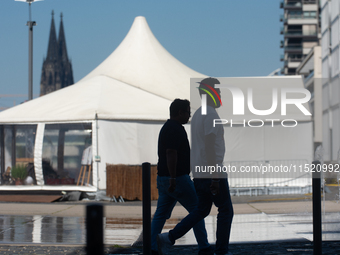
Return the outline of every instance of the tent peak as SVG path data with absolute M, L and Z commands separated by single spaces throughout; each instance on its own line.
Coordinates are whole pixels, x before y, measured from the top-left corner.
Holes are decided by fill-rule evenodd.
M 146 18 L 143 16 L 136 16 L 135 19 L 135 21 L 140 20 L 140 21 L 145 20 L 146 22 Z
M 133 37 L 137 36 L 134 34 L 139 33 L 137 34 L 141 33 L 148 34 L 149 37 L 154 37 L 150 40 L 158 40 L 155 38 L 149 26 L 145 17 L 143 16 L 139 16 L 135 17 L 134 21 L 127 35 L 132 34 Z
M 190 93 L 189 85 L 190 83 L 190 78 L 197 77 L 204 77 L 206 76 L 191 69 L 183 64 L 170 54 L 161 44 L 157 39 L 151 30 L 144 16 L 136 16 L 130 29 L 125 37 L 118 47 L 98 66 L 80 81 L 84 81 L 96 76 L 104 75 L 113 78 L 117 80 L 166 99 L 173 100 L 176 98 L 190 98 Z
M 136 17 L 135 17 L 134 21 L 130 29 L 130 31 L 133 27 L 138 26 L 143 26 L 147 25 L 145 26 L 149 27 L 146 19 L 144 16 L 138 16 Z

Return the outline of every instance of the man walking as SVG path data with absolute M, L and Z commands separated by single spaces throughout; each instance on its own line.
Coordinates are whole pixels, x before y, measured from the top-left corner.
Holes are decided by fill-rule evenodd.
M 153 218 L 151 226 L 152 254 L 158 254 L 157 249 L 157 235 L 161 232 L 166 220 L 170 218 L 173 209 L 178 201 L 188 212 L 192 212 L 197 206 L 198 200 L 194 186 L 189 176 L 190 170 L 190 147 L 186 131 L 182 125 L 187 123 L 190 117 L 190 102 L 187 100 L 175 99 L 170 106 L 170 118 L 163 126 L 159 134 L 158 147 L 158 167 L 157 185 L 159 196 L 156 211 Z M 192 227 L 199 246 L 199 255 L 213 254 L 208 240 L 203 218 Z
M 221 255 L 231 254 L 228 249 L 231 226 L 233 215 L 233 210 L 227 178 L 224 173 L 212 174 L 208 172 L 195 172 L 196 166 L 204 167 L 213 166 L 213 167 L 222 166 L 225 152 L 224 130 L 221 124 L 214 127 L 213 123 L 214 119 L 221 119 L 215 109 L 221 106 L 220 90 L 215 88 L 215 84 L 219 84 L 219 80 L 212 78 L 207 78 L 201 81 L 199 88 L 200 95 L 206 100 L 206 108 L 203 112 L 200 107 L 195 113 L 191 122 L 192 137 L 191 168 L 192 172 L 195 178 L 194 181 L 199 201 L 198 207 L 181 221 L 175 228 L 167 233 L 159 234 L 157 239 L 159 252 L 161 255 L 165 255 L 174 243 L 178 239 L 186 233 L 198 222 L 206 217 L 210 212 L 213 202 L 218 208 L 215 255 Z

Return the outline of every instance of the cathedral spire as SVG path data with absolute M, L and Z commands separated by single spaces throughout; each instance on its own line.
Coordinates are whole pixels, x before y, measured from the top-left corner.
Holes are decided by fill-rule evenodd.
M 68 58 L 67 53 L 65 36 L 63 22 L 63 15 L 61 14 L 61 18 L 58 39 L 57 39 L 55 26 L 54 19 L 54 11 L 52 11 L 52 17 L 51 26 L 48 45 L 48 50 L 46 59 L 44 59 L 42 70 L 40 86 L 40 94 L 41 96 L 73 84 L 73 74 L 72 65 Z
M 56 61 L 58 58 L 58 48 L 56 32 L 54 20 L 54 11 L 52 11 L 52 18 L 50 32 L 49 39 L 48 50 L 46 59 L 52 61 Z
M 66 44 L 65 36 L 64 32 L 63 19 L 63 15 L 62 12 L 60 16 L 61 18 L 59 31 L 58 40 L 59 52 L 59 56 L 61 56 L 61 59 L 64 63 L 68 61 L 67 51 Z

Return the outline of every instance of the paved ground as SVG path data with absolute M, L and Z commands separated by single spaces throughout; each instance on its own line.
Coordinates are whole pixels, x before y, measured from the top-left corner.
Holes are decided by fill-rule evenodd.
M 235 255 L 309 255 L 313 255 L 313 244 L 309 242 L 280 242 L 278 243 L 257 243 L 235 244 L 230 244 L 230 251 Z M 86 254 L 85 248 L 81 246 L 73 246 L 33 245 L 0 245 L 0 254 L 8 255 L 23 254 L 33 254 L 56 255 L 74 255 L 78 254 L 82 255 Z M 142 254 L 142 248 L 120 247 L 105 247 L 105 255 L 114 254 Z M 170 255 L 197 255 L 198 253 L 197 246 L 175 246 Z M 323 254 L 331 255 L 340 254 L 340 242 L 323 242 Z
M 266 254 L 271 255 L 309 255 L 313 254 L 313 247 L 312 243 L 308 242 L 281 242 L 277 243 L 262 243 L 230 244 L 230 251 L 235 255 L 262 255 Z M 170 255 L 197 255 L 198 253 L 197 246 L 178 246 L 173 249 Z M 340 242 L 323 242 L 323 254 L 340 254 Z M 116 249 L 111 250 L 109 254 L 142 254 L 142 250 L 140 248 L 139 252 L 135 250 L 125 249 L 124 253 L 116 248 Z
M 310 214 L 312 210 L 311 195 L 307 195 L 261 196 L 250 196 L 232 197 L 236 215 L 257 214 L 262 213 L 274 215 L 275 214 L 294 214 L 303 212 Z M 45 204 L 31 203 L 0 203 L 0 215 L 21 215 L 32 216 L 36 215 L 56 217 L 85 217 L 85 207 L 88 202 L 64 202 L 62 203 Z M 313 244 L 309 241 L 300 240 L 292 242 L 280 241 L 281 242 L 234 243 L 230 245 L 230 249 L 234 255 L 247 254 L 291 254 L 295 255 L 313 254 Z M 49 255 L 70 254 L 86 254 L 85 249 L 83 245 L 66 245 L 64 242 L 59 245 L 53 244 L 45 244 L 1 243 L 0 239 L 0 254 L 44 254 Z M 142 211 L 141 202 L 113 203 L 105 202 L 105 213 L 106 217 L 113 217 L 123 221 L 128 218 L 141 218 Z M 142 248 L 138 247 L 122 246 L 105 246 L 105 254 L 142 254 Z M 326 196 L 325 208 L 327 213 L 336 213 L 340 212 L 340 203 L 338 203 L 337 187 L 335 191 Z M 178 254 L 192 255 L 198 253 L 196 245 L 187 245 L 183 246 L 175 246 L 171 255 L 180 255 Z M 340 241 L 328 241 L 323 243 L 323 254 L 340 254 Z M 183 217 L 188 213 L 180 206 L 176 206 L 172 216 L 178 218 Z M 156 202 L 152 201 L 152 212 L 154 212 L 156 207 Z M 218 214 L 215 207 L 210 214 L 214 215 Z
M 276 198 L 268 196 L 254 196 L 232 197 L 235 214 L 248 214 L 264 212 L 268 214 L 272 214 L 301 212 L 312 212 L 312 202 L 310 196 L 299 196 L 293 195 L 289 196 L 276 196 Z M 85 206 L 88 204 L 93 202 L 88 201 L 86 202 L 81 201 L 79 202 L 70 202 L 50 203 L 46 204 L 42 203 L 0 203 L 0 215 L 46 215 L 60 217 L 85 217 Z M 104 212 L 106 217 L 123 218 L 137 218 L 142 216 L 142 201 L 133 201 L 131 202 L 122 203 L 100 202 L 106 207 Z M 340 204 L 338 200 L 327 200 L 325 203 L 326 212 L 340 212 Z M 172 215 L 175 217 L 187 216 L 187 212 L 182 206 L 176 206 Z M 156 209 L 157 201 L 152 201 L 152 214 Z M 217 208 L 213 207 L 210 215 L 217 215 Z

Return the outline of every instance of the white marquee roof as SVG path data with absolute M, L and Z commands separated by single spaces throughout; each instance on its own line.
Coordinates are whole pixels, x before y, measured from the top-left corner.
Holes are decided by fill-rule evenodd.
M 71 86 L 22 104 L 4 111 L 0 113 L 0 123 L 44 122 L 94 120 L 96 113 L 99 119 L 148 120 L 164 120 L 168 118 L 169 114 L 169 106 L 171 101 L 157 96 L 106 76 L 97 76 L 90 79 L 79 82 Z
M 144 17 L 136 17 L 131 29 L 123 41 L 111 55 L 88 75 L 75 84 L 4 111 L 0 113 L 0 123 L 9 123 L 46 122 L 93 120 L 97 113 L 98 119 L 150 120 L 166 120 L 169 116 L 169 105 L 174 98 L 190 98 L 190 77 L 203 77 L 205 76 L 185 66 L 164 49 L 152 33 Z
M 153 34 L 148 25 L 144 17 L 138 16 L 135 20 L 128 34 L 114 52 L 96 68 L 86 76 L 83 81 L 98 75 L 104 75 L 126 83 L 170 100 L 177 98 L 190 98 L 190 91 L 189 86 L 191 78 L 207 77 L 195 71 L 184 65 L 170 54 L 159 42 Z

